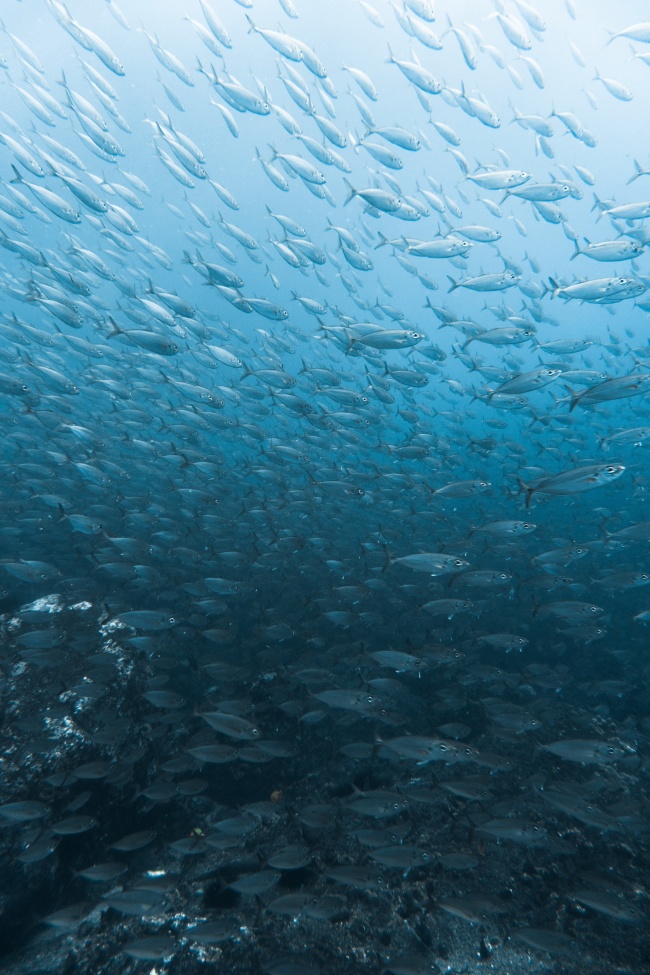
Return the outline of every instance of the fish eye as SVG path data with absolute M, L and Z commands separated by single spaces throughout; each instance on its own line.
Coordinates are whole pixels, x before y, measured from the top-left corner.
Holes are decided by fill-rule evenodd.
M 440 744 L 439 749 L 442 752 L 446 752 L 448 749 L 448 747 L 444 744 Z
M 169 619 L 168 617 L 168 623 L 173 625 L 176 621 L 174 617 L 170 617 Z
M 363 488 L 358 488 L 356 491 L 356 492 L 358 496 L 362 496 L 366 493 L 365 492 Z
M 615 466 L 611 466 L 611 467 L 606 468 L 606 473 L 610 474 L 614 474 L 618 472 L 619 468 Z
M 370 696 L 369 695 L 366 699 L 366 704 L 371 705 L 375 703 L 375 701 L 374 697 Z

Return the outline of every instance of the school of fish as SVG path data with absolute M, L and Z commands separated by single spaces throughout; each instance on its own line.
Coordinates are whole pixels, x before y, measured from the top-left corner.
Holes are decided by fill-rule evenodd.
M 0 973 L 238 972 L 283 975 L 553 972 L 646 975 L 650 956 L 650 669 L 647 662 L 650 588 L 647 444 L 650 440 L 650 266 L 650 157 L 643 104 L 650 66 L 650 22 L 640 0 L 618 8 L 581 0 L 185 0 L 184 4 L 105 0 L 7 0 L 0 11 L 0 499 L 1 909 Z

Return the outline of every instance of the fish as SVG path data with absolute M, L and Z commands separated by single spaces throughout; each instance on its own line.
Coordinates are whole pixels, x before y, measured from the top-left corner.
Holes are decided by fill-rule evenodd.
M 578 945 L 576 941 L 568 935 L 553 929 L 531 928 L 522 927 L 515 930 L 514 935 L 517 939 L 522 941 L 527 945 L 538 950 L 552 954 L 571 955 L 577 950 Z
M 480 830 L 500 840 L 511 840 L 526 846 L 535 847 L 546 845 L 548 837 L 544 828 L 533 822 L 512 818 L 491 820 L 481 825 Z
M 545 475 L 526 484 L 520 478 L 519 482 L 521 490 L 526 493 L 526 507 L 530 507 L 532 496 L 536 493 L 556 495 L 569 495 L 584 492 L 608 484 L 623 475 L 625 469 L 624 465 L 614 464 L 610 465 L 589 465 L 579 468 L 575 468 L 553 475 Z
M 401 564 L 408 568 L 433 576 L 462 571 L 468 567 L 469 563 L 462 559 L 442 553 L 416 553 L 411 555 L 394 558 L 387 551 L 387 561 L 386 568 L 391 564 Z
M 587 739 L 564 739 L 540 747 L 544 750 L 563 759 L 584 764 L 607 764 L 619 760 L 632 752 L 628 745 L 624 747 L 614 742 L 610 742 Z
M 451 287 L 448 289 L 450 293 L 459 288 L 466 288 L 473 291 L 480 292 L 488 292 L 505 290 L 512 287 L 516 286 L 519 280 L 519 276 L 509 270 L 499 273 L 492 273 L 456 280 L 449 275 L 448 278 L 451 282 Z
M 638 256 L 643 252 L 644 246 L 641 242 L 624 240 L 604 241 L 593 243 L 586 240 L 586 246 L 581 249 L 575 241 L 575 249 L 571 259 L 581 255 L 600 262 L 610 262 L 632 259 Z
M 598 403 L 625 398 L 643 393 L 650 380 L 650 375 L 642 373 L 625 376 L 610 377 L 589 387 L 581 393 L 571 395 L 571 405 L 569 409 L 573 410 L 578 405 L 588 408 Z
M 639 971 L 646 954 L 647 743 L 647 543 L 648 225 L 645 101 L 638 95 L 650 34 L 641 5 L 627 17 L 566 1 L 551 13 L 533 0 L 477 5 L 472 17 L 428 0 L 315 4 L 200 1 L 184 12 L 165 5 L 48 3 L 5 3 L 0 24 L 1 109 L 0 309 L 0 580 L 3 762 L 0 790 L 5 968 L 59 968 L 62 945 L 80 974 L 140 961 L 160 969 L 186 954 L 279 975 L 320 975 L 349 959 L 397 975 L 548 965 L 555 955 L 563 972 Z
M 417 736 L 410 736 L 386 740 L 384 744 L 391 751 L 403 758 L 415 760 L 418 765 L 424 765 L 434 761 L 441 761 L 445 763 L 472 761 L 476 759 L 477 753 L 472 747 L 460 743 L 442 739 Z

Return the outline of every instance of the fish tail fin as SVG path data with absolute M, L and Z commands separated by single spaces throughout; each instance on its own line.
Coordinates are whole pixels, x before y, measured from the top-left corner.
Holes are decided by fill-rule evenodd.
M 613 536 L 613 533 L 609 532 L 606 527 L 610 517 L 605 516 L 601 522 L 599 529 L 604 538 L 606 545 Z
M 376 231 L 380 239 L 380 243 L 374 246 L 375 250 L 379 248 L 384 246 L 389 243 L 388 239 L 380 231 Z
M 246 19 L 250 25 L 248 31 L 249 35 L 252 31 L 253 32 L 257 31 L 257 28 L 250 16 L 246 13 Z
M 570 397 L 570 405 L 569 412 L 572 412 L 578 403 L 580 398 L 580 394 L 575 392 L 572 388 L 565 384 L 565 387 L 569 393 Z
M 628 185 L 637 179 L 642 175 L 644 175 L 644 172 L 638 161 L 634 158 L 633 163 L 635 171 L 631 178 L 627 181 L 626 185 Z
M 524 483 L 522 479 L 517 475 L 517 481 L 519 486 L 520 492 L 525 492 L 526 496 L 525 501 L 525 505 L 527 509 L 530 508 L 531 499 L 534 489 Z
M 123 330 L 118 326 L 114 319 L 110 316 L 108 316 L 108 320 L 111 325 L 113 330 L 108 334 L 107 338 L 112 338 L 118 335 L 125 334 Z
M 570 257 L 570 260 L 573 260 L 582 253 L 582 251 L 579 246 L 577 240 L 574 240 L 574 248 L 575 248 L 573 253 Z
M 609 205 L 600 200 L 600 198 L 594 193 L 593 195 L 594 199 L 594 203 L 592 207 L 590 213 L 597 209 L 598 210 L 598 214 L 596 218 L 596 222 L 599 222 L 603 213 L 607 211 Z
M 389 55 L 385 63 L 395 63 L 395 61 L 390 44 L 387 44 Z
M 455 290 L 460 286 L 458 282 L 455 280 L 449 275 L 447 275 L 448 279 L 451 283 L 451 287 L 448 289 L 448 293 L 450 293 Z
M 344 203 L 344 207 L 348 205 L 354 197 L 358 195 L 358 193 L 346 178 L 343 178 L 343 181 L 348 189 L 349 193 Z
M 329 331 L 328 327 L 319 316 L 315 316 L 318 323 L 319 323 L 317 331 L 322 331 L 327 335 L 328 331 Z
M 386 559 L 381 571 L 383 573 L 389 568 L 393 560 L 392 555 L 387 545 L 383 546 Z
M 549 276 L 550 285 L 551 283 L 551 288 L 546 288 L 547 292 L 551 292 L 551 297 L 553 298 L 557 297 L 561 289 L 557 281 Z
M 15 165 L 11 164 L 11 168 L 14 174 L 14 178 L 9 181 L 12 183 L 18 183 L 23 182 L 22 176 L 21 176 L 20 172 L 16 169 Z

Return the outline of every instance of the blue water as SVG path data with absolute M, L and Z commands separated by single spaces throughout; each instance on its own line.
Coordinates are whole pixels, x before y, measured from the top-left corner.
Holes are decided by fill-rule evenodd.
M 294 3 L 212 1 L 233 46 L 210 35 L 200 3 L 63 4 L 24 0 L 2 10 L 0 250 L 1 585 L 6 667 L 6 730 L 24 756 L 32 738 L 53 741 L 47 764 L 12 757 L 2 803 L 44 798 L 48 815 L 12 824 L 12 871 L 29 885 L 30 871 L 62 862 L 75 871 L 109 858 L 116 825 L 103 806 L 112 786 L 100 777 L 90 787 L 95 833 L 65 841 L 31 866 L 16 855 L 45 835 L 86 781 L 49 796 L 44 776 L 94 760 L 122 763 L 125 743 L 63 747 L 62 712 L 96 733 L 116 715 L 157 730 L 145 768 L 134 765 L 122 833 L 156 823 L 161 852 L 200 823 L 285 790 L 293 812 L 316 802 L 348 802 L 354 790 L 437 788 L 435 814 L 409 808 L 404 843 L 479 855 L 479 866 L 426 883 L 426 869 L 372 868 L 421 904 L 428 935 L 398 942 L 344 926 L 317 958 L 324 971 L 358 939 L 383 971 L 401 951 L 456 972 L 489 956 L 498 970 L 580 963 L 547 932 L 561 932 L 590 954 L 593 971 L 646 971 L 644 798 L 648 721 L 646 647 L 648 375 L 646 86 L 649 63 L 643 4 L 438 3 L 433 22 L 417 16 L 428 4 Z M 199 798 L 175 795 L 170 808 L 140 793 L 161 775 L 160 764 L 198 741 L 251 749 L 219 780 L 220 764 L 194 765 L 206 783 Z M 296 884 L 307 897 L 321 893 L 337 863 L 369 864 L 362 847 L 350 848 L 351 812 L 343 807 L 341 833 Z M 412 735 L 469 745 L 471 758 L 400 760 L 380 742 Z M 438 902 L 508 887 L 512 900 L 474 929 Z M 244 941 L 228 963 L 267 965 L 287 952 L 287 930 L 266 930 L 263 949 Z M 482 823 L 508 818 L 536 823 L 546 831 L 542 845 L 480 833 Z M 440 783 L 480 773 L 493 783 L 490 800 L 450 798 Z M 107 892 L 54 883 L 40 916 L 87 897 L 96 906 Z M 274 836 L 242 843 L 262 867 L 278 844 L 306 839 L 283 819 Z M 263 36 L 268 29 L 293 38 L 310 46 L 302 58 L 282 57 Z M 420 258 L 413 247 L 465 239 L 467 256 Z M 220 732 L 199 716 L 209 710 L 239 715 L 245 730 Z M 637 258 L 602 261 L 596 243 L 636 243 Z M 544 744 L 587 739 L 587 758 L 545 751 Z M 120 700 L 84 698 L 83 680 L 107 681 Z M 339 157 L 327 165 L 285 128 L 293 127 Z M 289 743 L 287 756 L 261 757 L 256 736 Z M 576 799 L 573 815 L 542 800 L 550 788 Z M 337 887 L 368 920 L 383 906 Z M 315 696 L 336 689 L 360 694 L 355 704 Z M 572 896 L 587 889 L 606 893 L 604 908 Z M 479 185 L 489 172 L 509 173 L 502 190 Z M 269 210 L 301 225 L 293 243 Z M 310 921 L 302 936 L 309 951 L 324 937 Z M 162 688 L 182 695 L 157 704 L 141 695 Z M 246 899 L 233 907 L 242 926 L 256 915 Z M 366 130 L 362 113 L 371 114 L 392 139 Z M 384 191 L 377 208 L 349 189 Z M 544 348 L 559 340 L 586 340 L 578 350 Z M 143 914 L 131 934 L 160 932 Z M 515 195 L 542 185 L 540 206 Z M 513 286 L 501 289 L 483 276 L 507 273 Z M 427 73 L 423 92 L 413 81 L 418 60 Z M 438 36 L 439 50 L 416 39 L 428 31 Z M 590 823 L 583 804 L 595 804 L 603 818 Z M 529 927 L 547 934 L 520 939 L 515 931 Z M 516 709 L 497 721 L 499 700 Z M 324 67 L 309 71 L 310 48 Z M 526 858 L 543 861 L 537 880 Z M 409 658 L 375 658 L 389 649 Z M 171 901 L 161 928 L 170 932 Z

